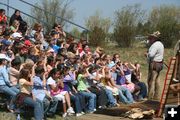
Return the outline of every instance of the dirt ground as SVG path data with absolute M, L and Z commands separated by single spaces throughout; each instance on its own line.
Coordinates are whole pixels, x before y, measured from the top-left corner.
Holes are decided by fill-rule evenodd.
M 97 110 L 95 113 L 91 114 L 87 114 L 79 117 L 71 116 L 67 117 L 63 119 L 60 115 L 56 115 L 56 118 L 49 118 L 46 120 L 129 120 L 131 119 L 127 118 L 124 117 L 125 113 L 133 108 L 141 108 L 143 110 L 150 110 L 152 109 L 156 111 L 158 109 L 159 105 L 159 101 L 146 101 L 142 102 L 139 102 L 128 105 L 122 104 L 121 103 L 119 107 L 103 109 L 104 110 Z M 0 110 L 0 120 L 16 120 L 16 115 L 11 113 L 7 113 L 7 112 L 1 109 Z M 153 118 L 153 120 L 162 120 L 162 118 Z M 27 118 L 25 118 L 22 120 L 27 120 Z
M 93 114 L 87 114 L 79 117 L 69 116 L 71 117 L 66 117 L 65 120 L 130 120 L 129 118 L 125 118 L 124 115 L 124 113 L 132 109 L 133 108 L 141 108 L 143 110 L 149 110 L 154 109 L 152 110 L 157 110 L 159 106 L 159 102 L 157 101 L 145 101 L 143 102 L 138 102 L 130 105 L 120 104 L 120 106 L 115 108 L 108 109 L 98 110 Z M 162 118 L 153 118 L 153 120 L 162 120 Z M 58 120 L 60 119 L 58 115 L 56 118 L 56 120 Z M 55 120 L 55 119 L 47 119 L 50 120 Z
M 118 107 L 110 109 L 106 109 L 97 111 L 95 114 L 89 114 L 78 118 L 78 120 L 121 120 L 119 119 L 125 120 L 129 120 L 128 118 L 124 118 L 124 113 L 132 109 L 133 108 L 141 108 L 143 110 L 150 110 L 152 109 L 157 110 L 159 105 L 159 102 L 157 101 L 146 101 L 144 102 L 140 102 L 129 105 L 122 104 Z M 162 118 L 155 118 L 155 120 L 162 120 Z

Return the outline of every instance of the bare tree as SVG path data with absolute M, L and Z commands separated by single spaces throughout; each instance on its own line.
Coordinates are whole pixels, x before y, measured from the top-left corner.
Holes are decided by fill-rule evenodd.
M 36 22 L 39 22 L 44 21 L 45 25 L 44 25 L 47 31 L 50 31 L 51 28 L 55 22 L 57 22 L 61 24 L 62 26 L 67 25 L 67 22 L 62 19 L 57 18 L 56 16 L 58 16 L 68 20 L 71 20 L 72 19 L 74 14 L 74 11 L 71 7 L 70 9 L 70 5 L 73 0 L 42 0 L 41 3 L 41 4 L 36 3 L 36 6 L 46 11 L 43 11 L 37 8 L 33 8 L 31 11 L 33 16 L 39 19 L 40 20 Z M 52 15 L 48 14 L 50 13 L 54 14 Z

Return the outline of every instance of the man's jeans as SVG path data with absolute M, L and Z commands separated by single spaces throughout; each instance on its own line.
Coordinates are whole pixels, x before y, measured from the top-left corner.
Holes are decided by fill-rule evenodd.
M 88 99 L 88 108 L 87 106 L 88 110 L 86 111 L 90 112 L 95 110 L 94 109 L 96 108 L 96 95 L 94 93 L 82 91 L 79 93 L 84 96 L 84 97 Z
M 55 97 L 52 98 L 52 100 L 49 100 L 46 96 L 43 101 L 44 113 L 45 114 L 55 114 L 56 112 L 56 111 L 58 104 L 58 99 Z
M 126 104 L 130 104 L 134 102 L 133 97 L 130 91 L 126 88 L 122 86 L 120 86 L 119 91 L 119 93 L 120 101 Z
M 35 120 L 42 120 L 44 115 L 42 102 L 37 99 L 36 100 L 35 102 L 31 97 L 26 97 L 24 100 L 24 104 L 34 108 L 34 116 Z
M 115 105 L 117 102 L 113 95 L 112 91 L 107 89 L 104 89 L 108 98 L 108 104 L 111 105 Z

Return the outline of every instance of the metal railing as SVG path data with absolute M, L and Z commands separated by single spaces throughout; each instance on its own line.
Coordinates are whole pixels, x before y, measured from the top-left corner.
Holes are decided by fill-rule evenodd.
M 19 10 L 21 13 L 29 17 L 39 21 L 42 22 L 42 23 L 50 26 L 50 24 L 41 20 L 37 19 L 39 18 L 34 17 L 31 15 L 24 12 L 20 10 Z M 1 5 L 7 6 L 7 7 L 12 9 L 15 10 L 18 8 L 15 8 L 7 4 L 0 2 Z M 9 16 L 8 15 L 8 17 L 9 17 Z
M 52 16 L 56 16 L 55 17 L 63 20 L 71 24 L 84 30 L 85 30 L 86 36 L 86 40 L 89 41 L 88 38 L 89 40 L 89 34 L 87 34 L 91 31 L 86 28 L 77 24 L 62 17 L 56 15 L 50 12 L 48 12 L 48 11 L 38 7 L 28 2 L 23 0 L 18 0 L 28 5 L 30 5 L 30 6 L 45 12 Z M 76 38 L 79 38 L 76 36 L 70 35 Z M 65 33 L 70 34 L 68 32 Z
M 52 16 L 56 16 L 55 17 L 63 20 L 71 24 L 83 29 L 87 31 L 90 31 L 88 29 L 73 22 L 66 19 L 62 17 L 58 16 L 57 15 L 47 11 L 48 10 L 45 10 L 32 4 L 28 2 L 23 0 L 18 0 L 28 5 L 30 5 L 30 6 L 45 12 Z
M 83 27 L 68 20 L 61 17 L 55 15 L 49 12 L 38 7 L 27 2 L 23 0 L 18 0 L 25 3 L 29 5 L 38 9 L 46 12 L 50 15 L 56 16 L 56 17 L 61 19 L 65 21 L 78 27 L 86 31 L 86 38 L 88 42 L 88 34 L 89 30 Z M 41 20 L 33 16 L 18 9 L 18 10 L 23 14 L 31 18 L 41 22 L 42 23 L 46 25 L 51 27 L 52 25 L 51 24 Z M 5 3 L 0 2 L 0 4 L 6 6 L 9 12 L 9 8 L 14 9 L 12 10 L 16 10 L 18 8 L 13 7 L 9 5 L 9 1 L 7 4 Z M 80 38 L 71 34 L 66 31 L 64 31 L 65 33 L 75 38 L 79 38 L 78 39 Z

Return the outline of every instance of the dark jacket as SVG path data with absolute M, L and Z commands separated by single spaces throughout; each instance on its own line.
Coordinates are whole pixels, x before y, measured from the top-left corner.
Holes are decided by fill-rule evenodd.
M 9 25 L 11 26 L 12 25 L 14 20 L 18 20 L 20 23 L 24 21 L 23 20 L 21 16 L 17 16 L 14 14 L 13 14 L 10 19 Z

